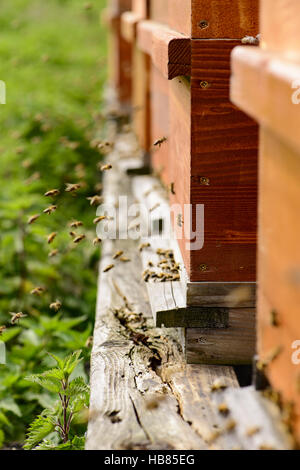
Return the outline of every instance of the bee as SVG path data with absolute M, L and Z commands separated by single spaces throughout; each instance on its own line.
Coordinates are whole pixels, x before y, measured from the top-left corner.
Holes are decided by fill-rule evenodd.
M 259 45 L 260 41 L 260 35 L 259 33 L 256 37 L 248 36 L 244 36 L 246 37 L 242 38 L 241 43 L 244 44 L 255 45 Z
M 149 261 L 148 264 L 149 267 L 154 267 L 154 265 L 152 261 Z
M 107 216 L 103 215 L 96 217 L 93 221 L 94 224 L 97 224 L 102 221 L 107 219 Z
M 76 237 L 76 233 L 74 231 L 70 231 L 69 234 L 71 237 L 71 238 L 75 238 Z
M 149 211 L 150 213 L 157 209 L 159 206 L 160 208 L 160 203 L 157 203 L 149 209 Z
M 51 244 L 57 235 L 57 232 L 52 232 L 48 237 L 47 241 L 49 245 L 50 244 Z
M 41 295 L 45 290 L 45 288 L 39 286 L 37 287 L 36 287 L 30 291 L 30 294 L 35 295 Z
M 115 145 L 111 142 L 105 141 L 107 142 L 100 142 L 97 144 L 97 148 L 100 150 L 106 150 L 110 149 Z
M 114 264 L 111 264 L 107 266 L 103 269 L 104 274 L 105 273 L 109 271 L 114 268 Z
M 158 147 L 160 148 L 162 144 L 166 142 L 167 140 L 167 138 L 165 137 L 163 137 L 155 141 L 153 145 L 154 147 Z
M 276 310 L 272 310 L 270 314 L 270 322 L 271 326 L 276 327 L 280 326 L 279 325 L 278 316 L 278 312 Z
M 166 250 L 159 248 L 156 250 L 156 254 L 160 255 L 164 255 L 165 257 L 166 253 Z
M 248 428 L 246 432 L 246 436 L 251 437 L 260 432 L 261 428 L 258 426 L 255 426 Z
M 58 312 L 62 306 L 62 303 L 58 300 L 56 300 L 56 301 L 50 304 L 49 307 L 51 309 L 55 311 L 56 312 Z
M 235 421 L 232 419 L 227 422 L 225 427 L 226 431 L 230 432 L 234 430 L 236 427 L 236 421 Z
M 39 180 L 40 178 L 40 173 L 38 172 L 36 172 L 32 174 L 29 178 L 25 180 L 25 184 L 28 185 L 29 185 L 35 181 Z
M 103 197 L 98 195 L 94 195 L 96 196 L 88 197 L 87 198 L 88 201 L 89 199 L 91 207 L 92 206 L 95 206 L 100 205 L 103 201 Z
M 158 266 L 160 266 L 168 263 L 168 260 L 166 259 L 162 259 L 162 260 L 158 262 Z
M 83 224 L 81 221 L 73 221 L 75 222 L 71 222 L 70 225 L 71 228 L 77 228 L 84 225 Z
M 3 326 L 0 326 L 0 336 L 2 336 L 2 335 L 7 328 L 4 324 Z
M 48 257 L 52 258 L 53 257 L 57 255 L 59 251 L 57 250 L 59 249 L 55 249 L 51 251 L 48 255 Z
M 130 262 L 131 260 L 131 259 L 125 256 L 122 256 L 118 259 L 120 259 L 120 261 L 125 263 L 126 262 Z
M 96 246 L 96 245 L 101 243 L 102 241 L 99 237 L 95 237 L 97 238 L 94 238 L 93 243 L 94 246 Z
M 226 403 L 221 403 L 220 405 L 219 403 L 218 409 L 219 413 L 223 414 L 224 415 L 228 415 L 230 411 Z
M 121 256 L 122 256 L 124 252 L 121 250 L 119 251 L 118 251 L 113 255 L 113 259 L 115 260 Z
M 10 312 L 8 313 L 12 316 L 11 320 L 11 324 L 15 324 L 18 323 L 21 318 L 23 318 L 27 317 L 27 315 L 22 313 L 23 312 L 14 313 L 16 312 Z
M 180 279 L 180 274 L 178 273 L 176 274 L 174 274 L 172 278 L 173 281 L 179 281 Z
M 43 213 L 51 215 L 50 214 L 53 212 L 57 209 L 57 206 L 56 205 L 52 205 L 48 207 L 44 210 L 43 209 Z
M 93 343 L 93 336 L 89 336 L 86 341 L 85 346 L 87 348 L 88 348 L 92 347 Z
M 227 387 L 227 385 L 220 379 L 216 379 L 211 386 L 211 390 L 212 392 L 226 389 Z
M 79 183 L 75 183 L 75 184 L 70 183 L 66 183 L 66 186 L 65 191 L 68 192 L 75 192 L 81 188 L 83 186 Z
M 106 171 L 112 169 L 112 165 L 111 164 L 108 164 L 100 166 L 100 170 L 102 171 Z
M 57 189 L 53 189 L 48 191 L 43 195 L 47 197 L 51 197 L 56 196 L 60 194 L 60 191 Z
M 144 197 L 148 197 L 151 193 L 157 189 L 159 189 L 159 185 L 153 185 L 151 188 L 144 192 Z
M 143 249 L 148 248 L 151 246 L 149 242 L 145 242 L 147 243 L 143 243 L 138 247 L 140 248 L 138 248 L 141 253 L 143 251 Z
M 86 238 L 87 237 L 83 234 L 80 235 L 74 238 L 73 242 L 76 244 L 80 243 L 80 242 Z
M 30 217 L 29 218 L 27 224 L 28 222 L 28 226 L 29 225 L 35 222 L 40 216 L 40 214 L 36 214 Z
M 275 347 L 267 356 L 266 359 L 265 359 L 258 361 L 256 366 L 259 371 L 263 370 L 272 362 L 277 358 L 282 351 L 282 347 L 281 346 L 277 346 L 279 347 Z
M 168 187 L 168 189 L 169 193 L 175 195 L 175 183 L 173 182 L 171 182 Z

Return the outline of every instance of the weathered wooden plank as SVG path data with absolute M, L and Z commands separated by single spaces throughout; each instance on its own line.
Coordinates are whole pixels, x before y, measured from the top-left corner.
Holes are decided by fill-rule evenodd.
M 178 76 L 185 75 L 190 75 L 191 59 L 191 44 L 190 39 L 175 31 L 168 28 L 168 27 L 150 20 L 146 20 L 139 23 L 138 28 L 138 45 L 142 51 L 150 55 L 152 59 L 153 64 L 157 67 L 164 77 L 170 80 Z
M 236 424 L 234 431 L 238 439 L 244 448 L 251 450 L 284 450 L 293 449 L 294 443 L 283 421 L 283 416 L 278 407 L 270 400 L 265 398 L 262 393 L 255 391 L 253 387 L 247 387 L 239 389 L 229 389 L 225 391 L 224 398 L 230 411 L 230 415 Z
M 255 353 L 256 345 L 255 322 L 255 309 L 230 309 L 229 316 L 229 328 L 213 329 L 186 328 L 186 351 L 187 363 L 194 364 L 200 363 L 205 364 L 229 364 L 233 365 L 242 364 L 251 364 Z
M 222 307 L 255 307 L 256 303 L 256 283 L 233 283 L 211 282 L 193 283 L 187 282 L 187 305 L 192 306 L 201 306 L 201 305 L 213 307 L 221 306 Z

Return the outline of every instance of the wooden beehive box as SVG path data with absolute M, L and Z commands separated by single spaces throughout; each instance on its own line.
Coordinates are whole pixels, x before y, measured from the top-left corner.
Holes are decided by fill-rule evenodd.
M 132 85 L 131 87 L 132 56 L 131 45 L 121 36 L 121 16 L 124 11 L 130 10 L 131 6 L 132 0 L 109 0 L 108 5 L 104 13 L 103 21 L 108 25 L 109 57 L 109 65 L 108 69 L 109 79 L 109 84 L 116 93 L 116 97 L 120 104 L 125 105 L 129 104 L 131 101 Z
M 178 240 L 187 275 L 185 298 L 187 310 L 196 307 L 200 326 L 202 314 L 207 311 L 222 316 L 225 310 L 230 318 L 219 351 L 216 345 L 221 337 L 215 330 L 191 329 L 187 322 L 186 341 L 189 362 L 220 362 L 249 362 L 254 351 L 254 335 L 256 259 L 257 203 L 257 125 L 229 101 L 230 51 L 246 36 L 256 36 L 258 32 L 258 2 L 251 0 L 222 1 L 218 2 L 208 1 L 151 0 L 142 11 L 135 10 L 122 16 L 122 34 L 133 42 L 136 59 L 133 76 L 133 107 L 137 108 L 135 128 L 145 151 L 151 153 L 151 163 L 155 174 L 169 190 L 170 204 L 177 207 L 173 220 L 174 232 L 182 238 Z M 200 207 L 200 222 L 197 237 L 204 240 L 196 246 L 190 239 L 190 204 L 195 221 L 196 207 Z M 242 355 L 240 344 L 245 343 L 247 351 Z M 152 146 L 158 140 L 163 140 L 162 145 Z M 239 299 L 241 288 L 246 294 Z M 238 291 L 237 302 L 233 294 Z M 217 354 L 211 354 L 213 348 Z
M 300 327 L 299 316 L 300 294 L 300 252 L 299 247 L 300 225 L 299 221 L 300 205 L 300 136 L 299 132 L 300 120 L 300 4 L 298 0 L 262 0 L 261 5 L 261 49 L 239 48 L 233 52 L 232 100 L 260 123 L 259 220 L 258 265 L 258 340 L 259 364 L 264 370 L 272 386 L 280 392 L 284 403 L 293 410 L 292 421 L 298 441 L 300 441 Z

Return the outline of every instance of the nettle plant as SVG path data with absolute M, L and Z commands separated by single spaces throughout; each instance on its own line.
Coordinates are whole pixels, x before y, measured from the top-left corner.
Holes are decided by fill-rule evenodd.
M 28 434 L 25 442 L 24 449 L 29 450 L 33 449 L 38 450 L 83 450 L 84 446 L 85 438 L 76 435 L 75 424 L 83 419 L 85 412 L 88 412 L 89 396 L 89 387 L 82 377 L 71 377 L 82 358 L 80 358 L 81 351 L 77 351 L 63 359 L 51 354 L 49 355 L 56 361 L 56 367 L 39 374 L 29 376 L 25 379 L 41 386 L 48 391 L 57 395 L 58 399 L 52 408 L 46 409 L 36 418 L 30 426 Z

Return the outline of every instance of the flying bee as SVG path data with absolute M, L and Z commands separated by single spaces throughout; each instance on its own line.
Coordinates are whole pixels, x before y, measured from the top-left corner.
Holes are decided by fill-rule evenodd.
M 57 255 L 59 251 L 57 250 L 59 249 L 55 249 L 51 251 L 48 255 L 48 257 L 52 258 L 53 257 Z
M 236 420 L 235 422 L 232 418 L 232 420 L 229 420 L 226 424 L 226 428 L 225 426 L 226 431 L 230 432 L 234 430 L 236 427 L 236 423 L 237 425 Z
M 40 286 L 38 286 L 36 287 L 30 291 L 30 294 L 35 295 L 41 295 L 45 290 L 46 289 Z
M 114 261 L 115 260 L 119 258 L 119 257 L 123 255 L 124 251 L 123 253 L 123 250 L 119 250 L 121 251 L 117 251 L 113 256 Z
M 40 178 L 40 173 L 38 172 L 34 172 L 29 178 L 25 180 L 25 184 L 28 185 L 29 185 L 35 181 L 39 180 Z
M 131 260 L 131 259 L 125 256 L 121 256 L 119 259 L 120 261 L 125 263 L 126 262 L 130 262 Z
M 81 188 L 83 186 L 79 183 L 73 183 L 75 184 L 70 183 L 66 183 L 66 186 L 65 191 L 68 192 L 75 192 Z
M 71 237 L 71 238 L 75 238 L 76 237 L 76 233 L 74 231 L 70 231 L 69 234 Z
M 56 312 L 58 312 L 62 306 L 62 303 L 58 300 L 56 300 L 56 301 L 50 304 L 49 308 L 55 311 Z
M 14 313 L 16 312 L 10 312 L 8 313 L 12 316 L 11 320 L 11 324 L 15 324 L 18 323 L 21 318 L 27 317 L 27 315 L 22 313 L 23 312 Z
M 93 221 L 94 224 L 97 224 L 102 221 L 107 219 L 107 216 L 103 215 L 96 217 Z
M 103 269 L 104 274 L 105 273 L 109 271 L 114 268 L 114 264 L 111 264 L 107 266 Z
M 83 224 L 81 221 L 73 221 L 75 222 L 71 222 L 70 225 L 71 228 L 77 228 L 84 225 Z
M 83 234 L 80 235 L 74 238 L 73 242 L 76 244 L 80 243 L 80 242 L 86 238 L 87 237 Z
M 167 140 L 167 138 L 165 137 L 163 137 L 159 139 L 154 142 L 153 146 L 156 147 L 160 148 L 162 144 L 166 142 Z
M 149 211 L 150 213 L 154 211 L 159 207 L 160 207 L 160 203 L 157 203 L 149 209 Z
M 102 171 L 106 171 L 112 169 L 112 165 L 110 164 L 105 164 L 107 165 L 103 165 L 101 166 L 100 164 L 100 170 Z
M 100 142 L 97 144 L 97 148 L 100 150 L 107 150 L 113 148 L 114 144 L 111 142 L 105 141 L 107 142 Z
M 220 379 L 216 379 L 211 386 L 211 390 L 212 392 L 226 389 L 227 387 L 227 385 Z
M 87 198 L 88 201 L 89 199 L 91 207 L 92 206 L 95 206 L 100 205 L 103 201 L 103 197 L 98 195 L 94 195 L 96 196 L 88 197 Z
M 40 216 L 40 214 L 36 214 L 30 217 L 29 218 L 27 224 L 28 222 L 28 226 L 29 225 L 35 222 Z
M 94 238 L 93 243 L 94 246 L 96 246 L 96 245 L 101 243 L 102 241 L 99 237 L 95 237 L 97 238 Z
M 86 341 L 85 346 L 87 348 L 88 348 L 92 347 L 93 343 L 93 336 L 89 336 Z
M 7 328 L 4 324 L 3 326 L 0 326 L 0 336 L 2 336 L 2 335 Z
M 278 316 L 278 312 L 276 310 L 272 310 L 270 314 L 270 322 L 271 326 L 276 327 L 280 326 L 279 325 Z
M 54 240 L 57 235 L 57 232 L 52 232 L 48 237 L 47 241 L 49 245 L 50 244 L 54 241 Z
M 49 214 L 53 213 L 57 208 L 57 206 L 56 205 L 52 205 L 48 207 L 44 210 L 43 209 L 43 213 L 51 215 Z
M 230 411 L 226 403 L 222 403 L 218 405 L 218 409 L 219 413 L 220 413 L 226 416 L 228 415 Z
M 248 428 L 246 432 L 246 436 L 249 437 L 251 437 L 260 432 L 261 428 L 258 426 L 254 426 L 249 428 Z
M 138 247 L 140 248 L 138 248 L 141 253 L 145 248 L 149 248 L 151 246 L 149 242 L 145 242 L 147 243 L 143 243 Z
M 52 197 L 56 196 L 60 194 L 60 191 L 57 189 L 53 189 L 48 191 L 43 195 L 47 197 Z

